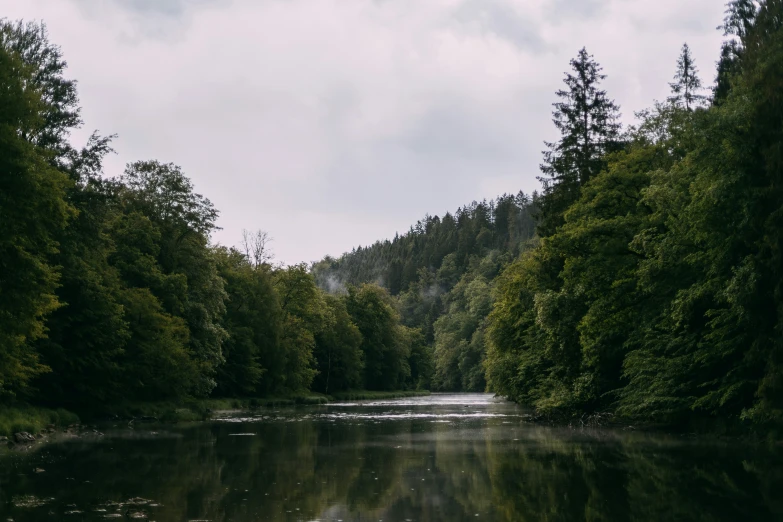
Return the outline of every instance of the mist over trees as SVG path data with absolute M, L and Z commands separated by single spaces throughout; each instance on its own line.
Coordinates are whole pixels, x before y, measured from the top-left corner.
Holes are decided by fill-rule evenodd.
M 602 414 L 672 425 L 762 429 L 779 426 L 783 413 L 783 35 L 783 0 L 732 0 L 728 5 L 713 85 L 705 84 L 687 43 L 672 61 L 671 95 L 636 114 L 635 124 L 621 128 L 619 107 L 601 86 L 606 74 L 586 48 L 578 51 L 555 94 L 553 121 L 560 138 L 546 145 L 541 168 L 542 193 L 509 195 L 470 204 L 440 217 L 427 215 L 402 235 L 309 265 L 274 266 L 268 234 L 247 231 L 239 249 L 212 244 L 218 212 L 176 165 L 155 161 L 134 161 L 118 179 L 103 178 L 101 164 L 114 138 L 96 133 L 82 147 L 74 147 L 69 133 L 82 125 L 75 82 L 65 77 L 66 63 L 42 24 L 0 23 L 0 318 L 0 405 L 23 402 L 81 408 L 132 400 L 145 401 L 208 397 L 262 397 L 314 391 L 421 389 L 452 391 L 491 391 L 532 407 L 541 415 L 566 417 Z
M 328 257 L 312 266 L 312 272 L 320 288 L 338 294 L 350 292 L 351 287 L 368 283 L 379 284 L 387 289 L 404 326 L 418 330 L 421 340 L 417 359 L 427 368 L 416 381 L 423 387 L 447 391 L 484 391 L 486 387 L 483 363 L 485 358 L 484 331 L 491 306 L 493 283 L 501 268 L 515 259 L 527 246 L 535 234 L 538 194 L 528 195 L 521 193 L 514 196 L 506 194 L 492 201 L 474 202 L 442 217 L 428 216 L 411 227 L 407 233 L 365 248 L 359 248 L 336 259 Z

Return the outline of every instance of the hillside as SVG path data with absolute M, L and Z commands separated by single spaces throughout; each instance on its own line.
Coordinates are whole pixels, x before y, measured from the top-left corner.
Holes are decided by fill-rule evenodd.
M 345 293 L 347 286 L 374 283 L 385 287 L 395 299 L 404 325 L 421 329 L 428 347 L 434 353 L 435 369 L 432 386 L 436 390 L 484 391 L 485 385 L 482 363 L 485 357 L 483 338 L 486 318 L 491 308 L 493 282 L 504 266 L 516 258 L 529 244 L 535 233 L 535 216 L 539 195 L 535 193 L 529 196 L 521 192 L 515 196 L 505 194 L 492 201 L 474 202 L 442 217 L 427 216 L 412 226 L 408 232 L 391 240 L 379 241 L 368 247 L 360 247 L 336 259 L 329 257 L 313 265 L 312 272 L 320 288 L 331 293 Z

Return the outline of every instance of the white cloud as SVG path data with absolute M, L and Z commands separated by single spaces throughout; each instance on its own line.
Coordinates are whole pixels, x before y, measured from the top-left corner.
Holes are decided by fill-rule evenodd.
M 24 0 L 0 0 L 0 7 L 8 18 L 45 19 L 54 42 L 61 44 L 73 75 L 79 82 L 87 133 L 94 128 L 121 135 L 106 170 L 116 175 L 127 161 L 153 158 L 180 164 L 202 193 L 210 197 L 222 213 L 217 241 L 234 245 L 242 229 L 264 228 L 274 237 L 278 258 L 287 262 L 308 261 L 401 233 L 424 213 L 441 214 L 476 199 L 536 188 L 542 141 L 554 137 L 549 108 L 571 57 L 584 45 L 604 66 L 609 94 L 621 104 L 626 122 L 636 111 L 665 96 L 680 46 L 689 41 L 706 82 L 711 82 L 721 36 L 714 28 L 722 19 L 723 6 L 713 0 L 599 0 Z

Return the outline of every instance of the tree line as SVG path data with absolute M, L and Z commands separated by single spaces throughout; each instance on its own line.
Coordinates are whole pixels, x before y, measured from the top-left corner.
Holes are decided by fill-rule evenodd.
M 669 97 L 636 114 L 636 124 L 622 128 L 618 106 L 601 86 L 606 75 L 585 48 L 572 60 L 552 116 L 560 138 L 546 145 L 541 170 L 542 192 L 473 203 L 441 217 L 427 216 L 403 235 L 307 266 L 274 267 L 266 253 L 264 235 L 248 235 L 243 249 L 210 244 L 218 213 L 175 165 L 153 161 L 133 162 L 117 180 L 101 176 L 101 165 L 114 137 L 95 134 L 80 150 L 70 146 L 69 131 L 81 125 L 75 83 L 64 76 L 65 62 L 40 25 L 3 22 L 0 49 L 0 148 L 0 218 L 0 391 L 3 401 L 33 400 L 82 405 L 113 400 L 281 394 L 310 389 L 327 392 L 355 388 L 493 391 L 553 416 L 605 413 L 663 423 L 766 426 L 780 421 L 783 408 L 783 127 L 783 0 L 729 1 L 714 86 L 705 89 L 687 44 L 677 61 Z
M 619 107 L 601 86 L 606 77 L 596 59 L 583 48 L 571 62 L 552 114 L 560 139 L 546 144 L 541 171 L 542 193 L 513 199 L 515 218 L 510 221 L 496 211 L 509 197 L 460 210 L 463 217 L 427 218 L 403 236 L 321 262 L 313 270 L 320 285 L 327 289 L 342 281 L 376 280 L 395 294 L 404 322 L 421 327 L 434 354 L 434 389 L 490 390 L 535 408 L 541 415 L 566 416 L 603 413 L 675 425 L 758 426 L 778 423 L 783 416 L 783 111 L 783 1 L 732 0 L 727 6 L 722 45 L 713 87 L 704 87 L 689 46 L 684 45 L 676 65 L 669 97 L 636 114 L 636 124 L 622 128 Z
M 121 176 L 111 179 L 102 175 L 102 161 L 111 151 L 113 137 L 94 134 L 82 148 L 73 146 L 70 133 L 82 125 L 76 82 L 66 77 L 66 63 L 59 48 L 50 42 L 44 24 L 1 21 L 0 26 L 0 329 L 0 405 L 27 402 L 84 409 L 125 401 L 177 400 L 194 397 L 280 396 L 311 390 L 329 393 L 351 389 L 391 390 L 415 388 L 427 384 L 432 367 L 419 330 L 403 325 L 389 293 L 375 284 L 355 285 L 345 296 L 332 297 L 319 289 L 307 265 L 277 266 L 271 263 L 264 233 L 246 234 L 242 248 L 227 248 L 210 242 L 219 213 L 208 199 L 197 192 L 179 166 L 154 160 L 130 163 Z
M 341 294 L 351 285 L 373 282 L 388 289 L 406 326 L 420 330 L 434 367 L 431 380 L 426 383 L 431 389 L 443 391 L 484 391 L 486 387 L 484 366 L 485 350 L 484 334 L 491 305 L 494 282 L 502 268 L 514 260 L 525 249 L 535 233 L 537 207 L 540 200 L 538 193 L 527 195 L 521 192 L 516 195 L 504 195 L 490 201 L 474 202 L 442 217 L 428 215 L 411 227 L 408 232 L 391 240 L 379 241 L 369 247 L 356 249 L 337 258 L 327 257 L 311 267 L 319 287 L 329 292 Z
M 676 425 L 759 426 L 779 423 L 783 406 L 783 190 L 780 183 L 783 172 L 783 1 L 730 1 L 723 27 L 726 36 L 712 93 L 704 90 L 689 47 L 683 46 L 669 98 L 638 114 L 638 123 L 623 131 L 618 124 L 618 108 L 600 87 L 603 73 L 593 58 L 584 49 L 572 63 L 554 111 L 554 121 L 562 136 L 544 152 L 542 202 L 537 244 L 502 272 L 488 331 L 487 377 L 490 388 L 548 414 L 608 413 Z

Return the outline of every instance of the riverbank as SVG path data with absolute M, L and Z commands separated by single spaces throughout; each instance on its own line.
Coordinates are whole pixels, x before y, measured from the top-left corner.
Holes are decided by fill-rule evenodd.
M 186 401 L 182 403 L 161 402 L 157 403 L 135 403 L 114 407 L 108 417 L 118 419 L 138 419 L 144 421 L 179 422 L 207 420 L 214 412 L 230 410 L 252 410 L 260 408 L 326 404 L 330 402 L 352 400 L 381 400 L 429 395 L 430 391 L 371 391 L 360 390 L 341 392 L 329 395 L 317 393 L 298 394 L 280 397 L 244 398 L 214 398 Z
M 62 430 L 68 426 L 77 425 L 81 422 L 80 418 L 87 422 L 124 420 L 130 422 L 158 422 L 169 423 L 208 420 L 216 411 L 235 410 L 252 410 L 261 408 L 325 404 L 329 402 L 356 400 L 381 400 L 429 395 L 430 391 L 373 391 L 358 390 L 335 393 L 331 395 L 315 393 L 297 394 L 280 397 L 246 398 L 223 398 L 193 399 L 180 402 L 161 401 L 117 404 L 99 411 L 80 411 L 79 414 L 63 409 L 50 409 L 31 406 L 21 406 L 9 408 L 0 408 L 0 436 L 13 441 L 14 434 L 25 432 L 35 436 L 52 429 Z
M 556 428 L 607 430 L 622 431 L 634 431 L 652 434 L 663 434 L 680 437 L 687 437 L 718 440 L 742 440 L 749 443 L 768 443 L 783 444 L 783 426 L 771 423 L 765 426 L 756 426 L 738 419 L 730 419 L 699 416 L 695 414 L 678 422 L 657 422 L 644 418 L 634 418 L 617 415 L 613 412 L 571 413 L 562 412 L 545 414 L 536 411 L 534 407 L 521 404 L 496 394 L 496 397 L 528 409 L 531 413 L 526 416 L 526 420 L 532 424 Z
M 72 412 L 62 409 L 51 409 L 29 406 L 20 406 L 16 407 L 0 408 L 0 437 L 6 437 L 12 441 L 14 434 L 23 432 L 32 434 L 34 436 L 46 431 L 80 423 L 79 416 Z

